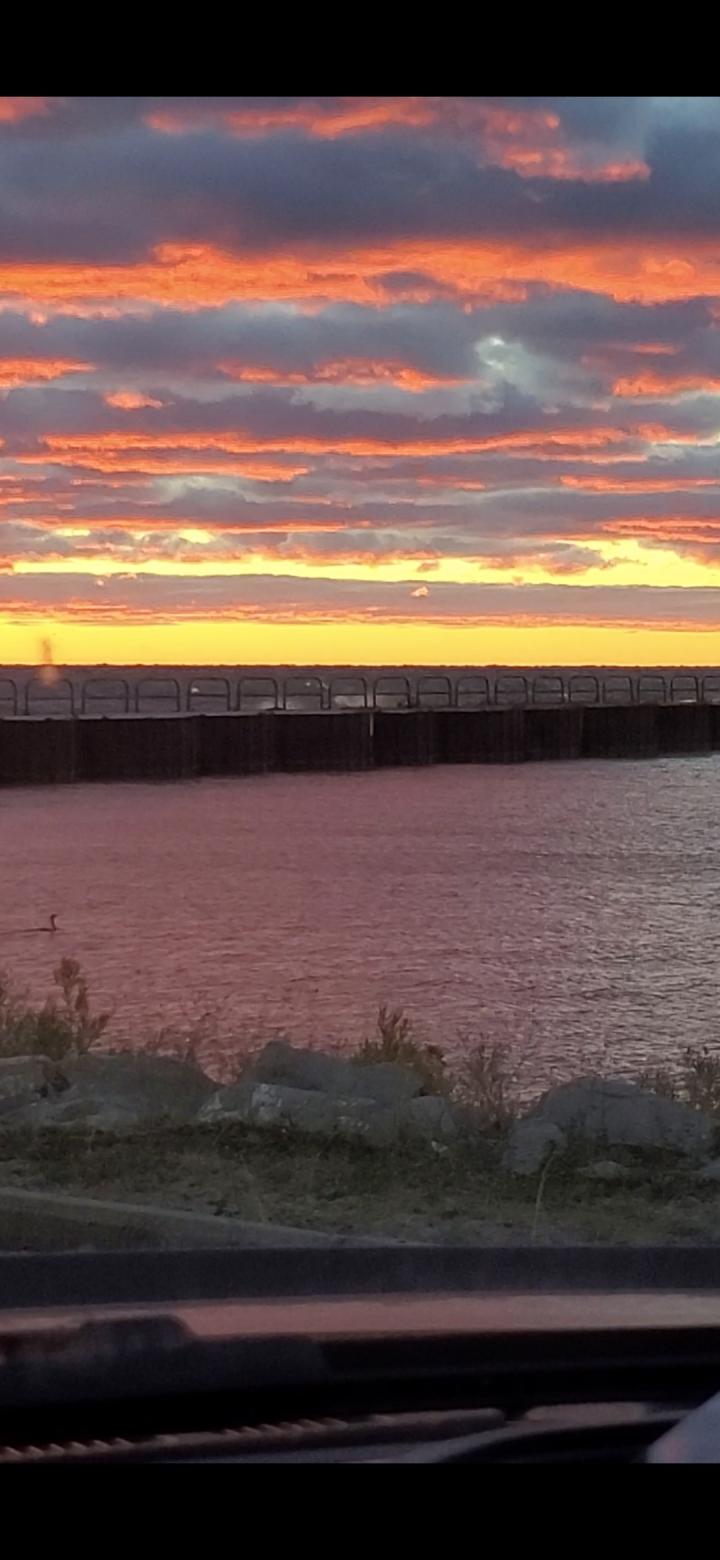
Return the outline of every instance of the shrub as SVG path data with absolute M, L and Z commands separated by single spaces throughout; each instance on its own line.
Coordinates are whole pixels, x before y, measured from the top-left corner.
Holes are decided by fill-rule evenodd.
M 0 974 L 0 1057 L 23 1055 L 44 1055 L 57 1062 L 70 1055 L 77 1056 L 85 1054 L 102 1035 L 111 1017 L 109 1012 L 92 1015 L 90 1010 L 88 986 L 77 961 L 63 958 L 52 974 L 59 996 L 49 996 L 41 1007 L 32 1007 L 26 997 L 14 993 L 7 977 Z
M 642 1071 L 637 1078 L 638 1083 L 654 1092 L 686 1103 L 709 1114 L 720 1115 L 720 1054 L 711 1050 L 707 1045 L 690 1045 L 683 1050 L 681 1062 L 674 1068 L 664 1067 Z
M 422 1079 L 426 1092 L 433 1094 L 446 1092 L 448 1086 L 443 1055 L 437 1046 L 420 1042 L 413 1036 L 412 1023 L 401 1009 L 390 1009 L 385 1005 L 381 1005 L 376 1019 L 377 1035 L 371 1039 L 365 1039 L 355 1054 L 355 1060 L 364 1065 L 371 1065 L 386 1062 L 413 1069 Z
M 720 1114 L 720 1055 L 714 1054 L 708 1046 L 688 1046 L 684 1053 L 682 1073 L 684 1094 L 689 1104 L 711 1114 Z
M 653 1093 L 672 1099 L 681 1099 L 681 1091 L 679 1074 L 668 1067 L 657 1066 L 659 1067 L 644 1069 L 637 1074 L 635 1080 L 639 1086 Z
M 519 1103 L 517 1088 L 517 1076 L 508 1047 L 481 1040 L 465 1049 L 457 1067 L 454 1093 L 459 1102 L 469 1106 L 484 1118 L 489 1126 L 497 1130 L 505 1129 L 518 1113 Z
M 142 1054 L 168 1057 L 202 1071 L 206 1054 L 212 1058 L 218 1047 L 218 1035 L 219 1031 L 217 1010 L 210 1009 L 192 1018 L 162 1026 L 145 1038 L 142 1045 Z

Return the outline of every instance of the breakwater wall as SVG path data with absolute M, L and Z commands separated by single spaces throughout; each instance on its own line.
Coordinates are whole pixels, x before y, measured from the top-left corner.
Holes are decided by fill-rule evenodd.
M 709 753 L 720 749 L 720 705 L 643 705 L 477 710 L 442 710 L 301 712 L 133 717 L 0 718 L 0 786 L 126 780 L 163 782 L 209 776 L 294 772 L 332 772 L 421 765 L 509 763 L 598 758 L 640 758 L 671 754 Z

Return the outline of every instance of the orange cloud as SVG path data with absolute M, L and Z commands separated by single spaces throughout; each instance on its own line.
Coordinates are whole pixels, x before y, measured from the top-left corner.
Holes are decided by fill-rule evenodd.
M 48 114 L 52 100 L 47 97 L 26 97 L 0 96 L 0 123 L 17 123 L 28 118 Z
M 384 307 L 389 301 L 385 278 L 408 272 L 428 277 L 428 283 L 393 284 L 392 301 L 431 297 L 437 288 L 467 301 L 522 299 L 530 284 L 541 283 L 564 290 L 575 288 L 603 293 L 619 301 L 659 302 L 720 293 L 720 251 L 714 241 L 668 236 L 650 240 L 589 242 L 561 241 L 540 231 L 532 242 L 427 239 L 345 249 L 305 245 L 253 255 L 238 255 L 206 245 L 187 246 L 172 244 L 157 246 L 152 259 L 132 265 L 105 265 L 7 263 L 0 265 L 0 296 L 91 313 L 106 306 L 114 312 L 141 301 L 188 309 L 240 301 L 296 301 L 310 307 L 335 300 Z
M 544 131 L 556 132 L 560 127 L 560 118 L 556 113 L 540 108 L 509 108 L 504 105 L 477 101 L 473 103 L 457 104 L 452 105 L 454 115 L 465 123 L 474 122 L 479 124 L 489 133 L 509 139 L 534 134 L 540 134 Z
M 120 390 L 103 396 L 106 404 L 115 408 L 126 410 L 135 410 L 147 407 L 157 408 L 162 406 L 163 402 L 141 392 Z
M 417 128 L 444 127 L 452 131 L 483 133 L 491 145 L 520 137 L 528 138 L 559 131 L 560 119 L 556 114 L 537 108 L 515 109 L 479 101 L 463 103 L 444 97 L 347 97 L 321 107 L 314 99 L 284 106 L 269 105 L 259 98 L 251 108 L 216 108 L 210 103 L 180 103 L 175 107 L 152 111 L 144 120 L 152 128 L 165 134 L 176 134 L 206 126 L 214 126 L 238 135 L 262 135 L 275 130 L 297 130 L 324 139 L 333 139 L 349 134 L 375 132 L 391 127 Z
M 700 372 L 692 372 L 664 375 L 658 372 L 647 372 L 640 374 L 618 378 L 612 385 L 613 394 L 622 397 L 646 397 L 655 398 L 659 396 L 689 392 L 717 392 L 720 388 L 720 376 L 707 374 Z
M 628 536 L 636 539 L 649 538 L 666 543 L 672 541 L 688 542 L 695 540 L 702 541 L 712 537 L 717 540 L 720 536 L 720 519 L 681 515 L 648 515 L 650 516 L 614 517 L 603 522 L 603 531 L 620 536 Z
M 701 447 L 705 445 L 715 443 L 715 434 L 705 435 L 699 435 L 695 432 L 675 429 L 665 424 L 655 423 L 640 423 L 635 425 L 634 431 L 638 437 L 649 443 L 657 443 L 670 442 L 684 444 L 696 444 Z
M 45 359 L 39 360 L 19 358 L 0 358 L 0 388 L 12 388 L 22 385 L 45 382 L 56 380 L 68 374 L 91 371 L 94 365 L 80 361 L 60 359 Z
M 226 449 L 224 444 L 207 442 L 212 436 L 198 435 L 198 443 L 171 434 L 154 437 L 140 434 L 125 438 L 120 434 L 110 436 L 98 435 L 79 438 L 48 436 L 42 441 L 48 446 L 48 454 L 22 453 L 16 457 L 22 464 L 90 465 L 103 472 L 137 472 L 166 475 L 203 472 L 215 472 L 245 477 L 256 481 L 283 482 L 308 474 L 309 468 L 305 463 L 286 464 L 268 459 L 253 459 L 253 450 L 282 449 L 279 445 L 263 445 L 251 440 L 238 448 L 249 457 L 240 461 L 201 452 Z M 195 450 L 195 454 L 184 457 L 175 452 L 185 448 Z M 162 453 L 147 454 L 155 447 Z M 78 486 L 83 479 L 75 479 Z
M 515 171 L 525 178 L 542 177 L 600 182 L 617 182 L 647 177 L 650 171 L 643 160 L 629 157 L 602 162 L 588 152 L 581 152 L 566 145 L 559 115 L 540 108 L 508 108 L 500 104 L 433 97 L 345 98 L 323 108 L 313 99 L 285 106 L 267 105 L 259 98 L 252 107 L 231 108 L 188 102 L 150 112 L 145 121 L 151 129 L 167 134 L 177 134 L 211 126 L 239 136 L 261 136 L 274 131 L 296 130 L 321 139 L 335 139 L 349 134 L 374 133 L 390 128 L 432 129 L 477 138 L 485 160 Z
M 378 384 L 390 384 L 409 391 L 420 391 L 461 385 L 467 381 L 461 378 L 430 373 L 396 361 L 375 362 L 360 358 L 349 358 L 341 360 L 320 362 L 307 370 L 281 370 L 265 365 L 223 361 L 217 365 L 220 371 L 235 381 L 254 383 L 272 383 L 281 385 L 308 384 L 343 384 L 359 386 Z
M 589 152 L 570 147 L 565 143 L 560 117 L 553 112 L 528 108 L 509 110 L 503 106 L 490 103 L 475 102 L 453 105 L 453 117 L 459 119 L 465 128 L 476 127 L 483 133 L 483 150 L 489 160 L 526 178 L 538 177 L 589 182 L 620 182 L 649 176 L 649 168 L 645 162 L 636 158 L 623 158 L 602 162 Z
M 628 159 L 595 164 L 589 163 L 574 151 L 564 147 L 543 148 L 535 146 L 505 148 L 496 159 L 502 166 L 513 169 L 525 177 L 540 177 L 598 183 L 614 183 L 649 177 L 650 169 L 644 161 L 637 159 Z
M 598 475 L 564 475 L 560 477 L 560 484 L 567 488 L 591 491 L 634 492 L 667 492 L 720 486 L 720 474 L 716 477 L 679 476 L 626 478 Z
M 580 428 L 563 428 L 521 430 L 480 437 L 462 433 L 439 438 L 420 432 L 412 439 L 382 438 L 347 434 L 321 437 L 309 434 L 284 436 L 249 434 L 238 431 L 213 431 L 199 430 L 151 432 L 118 430 L 109 432 L 80 434 L 47 434 L 41 440 L 48 454 L 20 454 L 17 459 L 32 463 L 46 460 L 85 463 L 103 458 L 126 463 L 128 456 L 161 449 L 171 455 L 175 450 L 215 451 L 231 454 L 251 455 L 258 452 L 343 453 L 358 456 L 380 454 L 402 456 L 482 452 L 508 449 L 535 454 L 546 449 L 599 449 L 624 443 L 633 431 L 610 427 Z
M 261 98 L 254 108 L 214 110 L 206 104 L 195 110 L 192 104 L 180 104 L 177 108 L 154 111 L 147 115 L 145 121 L 151 129 L 168 134 L 184 133 L 199 126 L 214 124 L 238 135 L 261 135 L 269 131 L 283 129 L 298 129 L 315 136 L 330 139 L 360 131 L 378 131 L 394 125 L 415 128 L 433 125 L 438 113 L 429 100 L 409 97 L 380 99 L 346 98 L 337 107 L 323 110 L 310 98 L 305 103 L 276 108 L 264 105 Z

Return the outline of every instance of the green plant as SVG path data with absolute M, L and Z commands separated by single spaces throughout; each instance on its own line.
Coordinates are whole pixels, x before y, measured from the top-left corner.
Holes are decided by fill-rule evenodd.
M 381 1004 L 376 1020 L 377 1036 L 371 1039 L 366 1038 L 355 1054 L 355 1060 L 364 1065 L 370 1065 L 386 1062 L 413 1069 L 422 1079 L 426 1092 L 433 1094 L 446 1092 L 448 1085 L 444 1057 L 437 1046 L 419 1041 L 413 1035 L 412 1022 L 401 1009 L 391 1009 Z
M 481 1041 L 465 1048 L 457 1069 L 453 1092 L 460 1103 L 467 1105 L 484 1117 L 488 1125 L 497 1130 L 505 1129 L 518 1113 L 517 1077 L 508 1048 L 500 1044 Z
M 53 981 L 61 996 L 49 996 L 41 1007 L 30 1006 L 27 997 L 14 992 L 6 975 L 0 975 L 0 1056 L 40 1055 L 57 1062 L 69 1055 L 77 1056 L 85 1054 L 103 1034 L 112 1015 L 108 1012 L 92 1015 L 90 1009 L 88 985 L 77 961 L 65 958 L 53 971 Z

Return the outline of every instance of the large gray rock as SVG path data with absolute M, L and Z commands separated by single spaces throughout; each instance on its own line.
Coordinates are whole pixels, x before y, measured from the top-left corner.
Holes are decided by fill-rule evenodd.
M 567 1144 L 566 1134 L 553 1122 L 524 1118 L 514 1123 L 509 1134 L 502 1162 L 503 1169 L 519 1175 L 532 1175 L 540 1172 L 551 1153 L 561 1151 Z
M 66 1078 L 59 1067 L 46 1057 L 30 1055 L 4 1058 L 0 1059 L 0 1119 L 11 1119 L 21 1112 L 54 1096 L 59 1097 L 68 1086 Z
M 41 1126 L 84 1126 L 99 1130 L 121 1130 L 156 1123 L 179 1123 L 191 1120 L 217 1086 L 197 1068 L 171 1058 L 125 1053 L 114 1055 L 91 1055 L 63 1061 L 61 1070 L 66 1086 L 63 1092 L 47 1091 L 13 1118 L 17 1123 Z
M 404 1139 L 427 1143 L 448 1141 L 457 1136 L 459 1112 L 445 1097 L 419 1096 L 396 1106 L 383 1104 L 373 1099 L 343 1098 L 316 1090 L 305 1090 L 244 1079 L 240 1083 L 218 1091 L 206 1101 L 197 1119 L 206 1123 L 242 1122 L 257 1127 L 283 1127 L 323 1137 L 335 1137 L 352 1141 L 361 1140 L 377 1148 L 400 1144 Z
M 250 1079 L 213 1094 L 200 1111 L 198 1120 L 206 1123 L 242 1122 L 259 1127 L 283 1127 L 325 1137 L 339 1136 L 351 1139 L 361 1139 L 381 1146 L 392 1141 L 397 1134 L 393 1111 L 369 1099 L 343 1099 L 315 1090 L 298 1089 L 270 1083 L 257 1083 Z
M 266 1045 L 249 1066 L 241 1080 L 322 1093 L 342 1099 L 368 1099 L 387 1106 L 397 1105 L 423 1094 L 423 1080 L 413 1069 L 385 1063 L 367 1065 L 316 1051 L 295 1047 L 283 1041 L 272 1041 Z
M 653 1149 L 666 1149 L 685 1154 L 700 1156 L 708 1151 L 718 1130 L 716 1122 L 688 1105 L 654 1093 L 626 1080 L 587 1078 L 553 1088 L 538 1103 L 525 1121 L 557 1126 L 565 1133 L 614 1145 Z
M 103 1104 L 91 1099 L 78 1099 L 72 1089 L 65 1100 L 59 1102 L 46 1100 L 28 1107 L 12 1117 L 13 1126 L 29 1126 L 35 1129 L 85 1128 L 94 1131 L 128 1132 L 155 1124 L 162 1125 L 170 1119 L 160 1115 L 147 1115 L 129 1105 L 125 1107 Z

